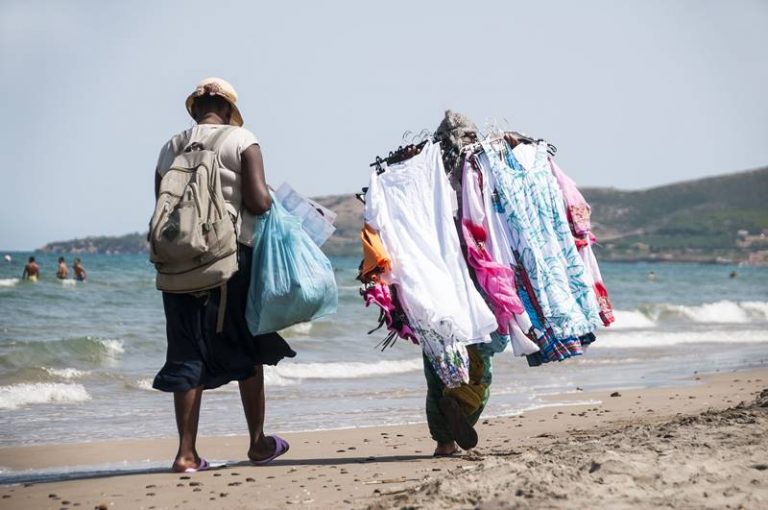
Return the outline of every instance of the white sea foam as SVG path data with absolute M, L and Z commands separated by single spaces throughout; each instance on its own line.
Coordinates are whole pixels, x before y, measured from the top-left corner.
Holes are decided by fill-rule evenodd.
M 746 301 L 740 303 L 741 308 L 745 310 L 750 316 L 755 319 L 762 320 L 768 319 L 768 302 L 750 301 Z
M 277 367 L 277 372 L 281 377 L 293 379 L 347 379 L 372 377 L 404 373 L 413 371 L 422 370 L 422 359 L 414 360 L 385 360 L 374 362 L 342 362 L 320 363 L 285 363 Z
M 74 403 L 87 401 L 92 399 L 82 384 L 60 383 L 21 383 L 7 386 L 0 386 L 0 409 L 12 410 L 26 405 L 56 403 Z
M 657 323 L 640 311 L 632 311 L 614 310 L 615 322 L 610 327 L 611 330 L 624 329 L 632 329 L 653 328 L 657 326 Z
M 599 336 L 598 341 L 590 345 L 590 348 L 598 349 L 611 348 L 632 348 L 663 347 L 682 344 L 709 343 L 768 343 L 768 330 L 744 330 L 733 332 L 667 332 L 659 331 L 651 333 L 643 332 L 624 332 L 612 334 L 605 333 Z
M 669 310 L 679 313 L 683 317 L 697 323 L 746 323 L 750 322 L 749 316 L 745 310 L 740 307 L 738 303 L 727 301 L 720 301 L 694 306 L 668 306 Z
M 20 280 L 17 278 L 7 278 L 5 279 L 0 279 L 0 288 L 5 287 L 13 287 L 17 285 L 18 284 Z
M 278 367 L 266 366 L 264 368 L 264 378 L 266 386 L 289 386 L 298 384 L 298 381 L 294 379 L 289 379 L 281 376 L 278 372 Z
M 701 323 L 743 324 L 758 321 L 762 321 L 768 319 L 768 303 L 755 301 L 743 302 L 736 302 L 724 300 L 716 302 L 690 306 L 680 305 L 655 305 L 650 308 L 648 313 L 651 319 L 660 321 L 669 320 L 684 320 Z
M 308 336 L 312 328 L 312 322 L 305 322 L 303 323 L 299 323 L 284 329 L 280 331 L 280 334 L 286 337 L 291 337 Z
M 145 378 L 137 380 L 136 380 L 133 386 L 139 389 L 151 391 L 153 391 L 152 382 L 153 384 L 153 379 L 149 378 Z
M 102 346 L 105 351 L 105 354 L 110 357 L 117 357 L 125 352 L 124 345 L 121 340 L 109 339 L 96 339 L 88 337 L 89 340 L 93 340 L 97 342 Z
M 644 329 L 655 328 L 666 322 L 690 322 L 702 324 L 746 324 L 768 320 L 768 302 L 754 301 L 747 301 L 739 302 L 724 300 L 716 302 L 693 305 L 661 304 L 646 305 L 637 310 L 614 310 L 616 321 L 610 326 L 610 330 Z
M 60 378 L 70 380 L 79 378 L 89 374 L 90 372 L 86 371 L 82 371 L 74 368 L 67 368 L 59 369 L 55 368 L 43 367 L 43 368 L 49 375 Z

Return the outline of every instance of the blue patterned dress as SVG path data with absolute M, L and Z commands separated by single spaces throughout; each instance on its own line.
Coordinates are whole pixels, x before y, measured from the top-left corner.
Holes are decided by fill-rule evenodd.
M 483 148 L 488 156 L 491 171 L 496 182 L 500 204 L 511 235 L 512 250 L 517 262 L 522 265 L 526 272 L 546 326 L 556 338 L 564 339 L 581 337 L 595 331 L 602 323 L 599 314 L 600 309 L 593 289 L 585 277 L 585 268 L 573 240 L 559 187 L 548 166 L 546 144 L 540 143 L 536 148 L 535 159 L 527 171 L 518 161 L 507 143 L 483 142 Z

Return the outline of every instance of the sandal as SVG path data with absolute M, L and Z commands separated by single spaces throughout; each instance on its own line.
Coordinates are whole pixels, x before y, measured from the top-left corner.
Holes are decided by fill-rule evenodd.
M 274 460 L 278 457 L 284 454 L 288 451 L 290 447 L 289 443 L 280 437 L 276 435 L 268 436 L 273 438 L 275 442 L 275 450 L 272 455 L 264 459 L 258 460 L 254 460 L 250 459 L 250 463 L 253 465 L 264 465 L 268 464 Z

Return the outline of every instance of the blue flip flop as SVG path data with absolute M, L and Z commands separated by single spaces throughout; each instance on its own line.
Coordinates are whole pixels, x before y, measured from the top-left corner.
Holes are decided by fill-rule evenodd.
M 280 437 L 276 435 L 268 436 L 273 438 L 275 442 L 275 450 L 273 454 L 267 458 L 256 461 L 254 460 L 250 460 L 250 464 L 259 466 L 268 464 L 274 460 L 278 457 L 284 454 L 288 451 L 290 447 L 289 443 Z

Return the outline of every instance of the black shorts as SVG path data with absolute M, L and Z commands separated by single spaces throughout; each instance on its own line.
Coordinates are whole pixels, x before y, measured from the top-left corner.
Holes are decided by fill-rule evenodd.
M 163 302 L 166 319 L 167 345 L 166 362 L 154 379 L 153 388 L 169 392 L 181 392 L 202 386 L 206 389 L 212 389 L 236 380 L 243 380 L 253 376 L 257 365 L 275 365 L 286 356 L 293 358 L 296 354 L 279 334 L 275 333 L 254 336 L 250 334 L 245 317 L 245 311 L 251 275 L 252 248 L 238 244 L 239 269 L 226 284 L 227 295 L 223 329 L 220 333 L 215 333 L 221 297 L 221 287 L 200 295 L 163 293 Z

